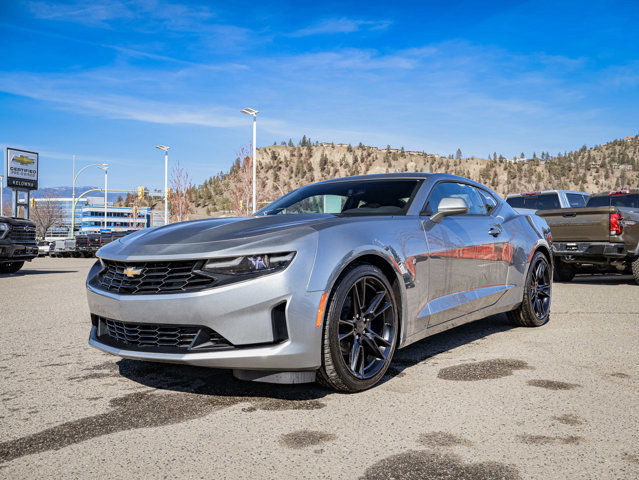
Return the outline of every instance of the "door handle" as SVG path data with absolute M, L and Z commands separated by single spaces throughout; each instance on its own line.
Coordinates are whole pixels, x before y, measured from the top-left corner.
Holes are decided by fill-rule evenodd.
M 503 232 L 501 225 L 496 224 L 496 225 L 491 226 L 488 232 L 491 235 L 496 237 L 497 236 Z

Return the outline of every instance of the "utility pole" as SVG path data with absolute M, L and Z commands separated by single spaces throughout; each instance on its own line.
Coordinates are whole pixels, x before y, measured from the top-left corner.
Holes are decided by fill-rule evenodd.
M 154 148 L 156 148 L 164 151 L 165 155 L 165 179 L 164 192 L 165 206 L 164 219 L 165 225 L 168 225 L 168 151 L 170 147 L 162 145 L 159 145 Z
M 256 118 L 259 111 L 248 107 L 241 110 L 241 114 L 242 113 L 249 115 L 253 117 L 253 128 L 252 161 L 252 197 L 253 205 L 252 212 L 255 213 L 257 209 L 256 190 L 256 167 L 257 163 L 256 152 Z

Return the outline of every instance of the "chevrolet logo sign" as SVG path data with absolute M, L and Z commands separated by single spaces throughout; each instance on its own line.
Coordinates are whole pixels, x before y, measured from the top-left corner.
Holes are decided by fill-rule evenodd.
M 142 270 L 140 269 L 135 269 L 131 267 L 127 267 L 123 272 L 126 276 L 130 278 L 136 276 L 140 274 Z
M 23 165 L 34 164 L 35 160 L 24 155 L 20 155 L 20 156 L 13 157 L 13 159 L 12 160 L 22 164 Z

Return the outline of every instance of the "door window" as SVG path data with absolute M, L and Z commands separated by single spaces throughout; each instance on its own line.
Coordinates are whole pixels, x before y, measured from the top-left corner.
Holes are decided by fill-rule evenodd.
M 437 212 L 440 201 L 445 198 L 451 197 L 464 199 L 469 208 L 468 215 L 483 215 L 487 214 L 487 207 L 482 197 L 476 188 L 470 185 L 453 182 L 440 182 L 434 186 L 430 193 L 428 200 L 424 209 L 424 213 L 428 215 L 432 215 Z
M 583 195 L 574 193 L 565 193 L 571 208 L 585 207 L 585 201 Z

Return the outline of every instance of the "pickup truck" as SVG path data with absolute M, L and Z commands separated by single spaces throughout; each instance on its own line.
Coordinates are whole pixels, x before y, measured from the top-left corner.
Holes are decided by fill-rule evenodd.
M 36 241 L 36 230 L 35 225 L 32 221 L 20 218 L 2 216 L 0 219 L 0 274 L 15 273 L 21 269 L 25 261 L 29 261 L 38 256 L 38 245 Z
M 528 214 L 533 213 L 538 210 L 543 210 L 565 208 L 573 208 L 585 206 L 590 194 L 578 191 L 560 190 L 547 190 L 543 191 L 516 193 L 508 194 L 506 198 L 506 202 L 520 213 Z
M 617 272 L 632 273 L 639 284 L 639 190 L 622 189 L 594 195 L 589 198 L 584 207 L 579 208 L 540 210 L 536 214 L 545 219 L 551 228 L 553 252 L 555 258 L 556 274 L 561 281 L 570 281 L 578 271 Z

